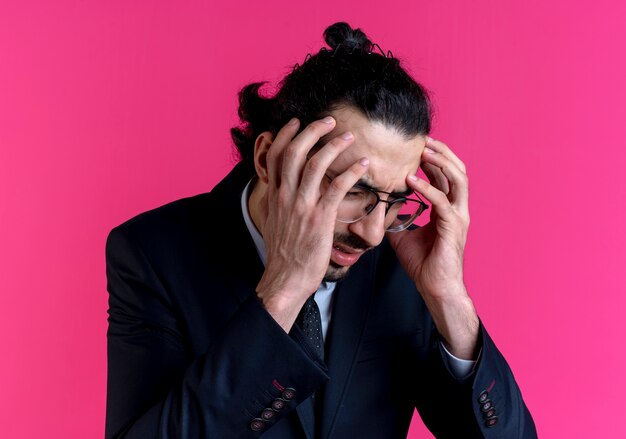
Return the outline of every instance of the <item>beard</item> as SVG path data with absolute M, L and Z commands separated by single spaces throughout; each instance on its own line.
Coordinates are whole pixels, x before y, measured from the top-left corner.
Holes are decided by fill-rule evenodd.
M 333 243 L 340 244 L 355 250 L 362 250 L 363 254 L 372 248 L 362 239 L 355 235 L 335 232 L 333 239 Z M 338 264 L 331 260 L 330 261 L 327 270 L 323 279 L 324 282 L 336 282 L 345 278 L 349 272 L 350 266 L 343 266 Z
M 343 279 L 347 276 L 350 267 L 341 266 L 337 264 L 331 260 L 328 267 L 323 279 L 324 282 L 337 282 Z

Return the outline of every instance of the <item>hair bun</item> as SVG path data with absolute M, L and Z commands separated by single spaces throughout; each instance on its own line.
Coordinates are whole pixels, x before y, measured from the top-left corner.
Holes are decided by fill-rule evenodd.
M 371 51 L 373 44 L 359 28 L 353 30 L 347 22 L 337 22 L 328 27 L 324 32 L 324 38 L 327 44 L 334 50 L 340 46 L 349 51 L 353 51 L 359 49 L 367 52 Z

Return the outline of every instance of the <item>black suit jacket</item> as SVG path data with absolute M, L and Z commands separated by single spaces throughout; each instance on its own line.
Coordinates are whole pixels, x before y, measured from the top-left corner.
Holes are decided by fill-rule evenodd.
M 240 195 L 250 176 L 249 169 L 239 164 L 212 192 L 177 201 L 142 214 L 111 230 L 106 247 L 109 298 L 108 371 L 106 438 L 286 438 L 405 438 L 415 406 L 429 429 L 439 438 L 535 438 L 535 428 L 509 367 L 481 324 L 482 354 L 474 374 L 464 380 L 456 380 L 446 368 L 440 351 L 439 338 L 427 308 L 386 242 L 364 255 L 335 290 L 332 321 L 327 335 L 325 364 L 318 359 L 296 326 L 287 335 L 256 299 L 255 289 L 264 269 L 245 225 L 240 206 Z

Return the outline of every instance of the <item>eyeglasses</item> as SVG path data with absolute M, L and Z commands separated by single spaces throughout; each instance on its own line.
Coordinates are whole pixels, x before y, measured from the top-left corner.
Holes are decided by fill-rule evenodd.
M 417 193 L 413 192 L 413 195 L 417 198 L 399 197 L 397 198 L 388 192 L 376 190 L 365 185 L 357 184 L 347 193 L 339 206 L 338 211 L 337 220 L 343 223 L 354 223 L 362 219 L 374 211 L 374 210 L 380 202 L 386 203 L 385 223 L 387 232 L 398 232 L 406 229 L 411 226 L 418 216 L 428 209 L 428 205 L 421 199 Z M 389 195 L 386 200 L 381 199 L 379 194 Z M 331 177 L 325 174 L 325 176 L 329 181 L 333 181 Z

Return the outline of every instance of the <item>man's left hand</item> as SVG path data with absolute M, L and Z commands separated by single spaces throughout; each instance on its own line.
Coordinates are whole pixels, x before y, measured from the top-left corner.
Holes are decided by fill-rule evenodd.
M 422 195 L 432 204 L 430 222 L 425 226 L 414 230 L 387 234 L 389 240 L 406 272 L 412 278 L 427 304 L 439 331 L 453 354 L 462 358 L 472 358 L 475 354 L 479 323 L 478 318 L 466 290 L 463 278 L 463 258 L 469 224 L 468 193 L 468 181 L 465 165 L 444 143 L 427 137 L 425 150 L 421 160 L 421 167 L 432 184 L 415 176 L 408 176 L 406 181 L 409 186 Z

